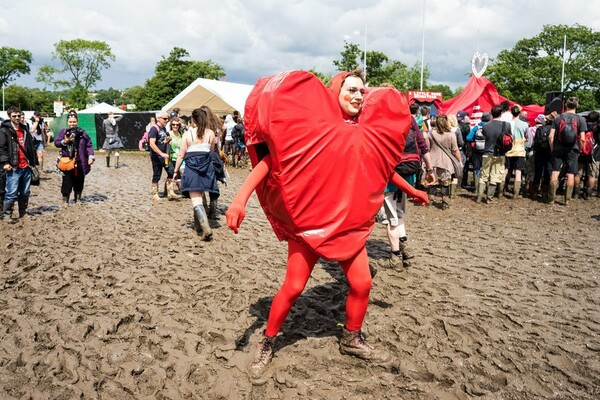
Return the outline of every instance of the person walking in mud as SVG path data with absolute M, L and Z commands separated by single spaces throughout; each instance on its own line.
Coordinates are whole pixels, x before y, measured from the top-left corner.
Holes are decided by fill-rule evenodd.
M 114 150 L 115 160 L 115 168 L 119 168 L 119 156 L 120 158 L 119 150 L 124 148 L 124 146 L 119 135 L 118 121 L 122 118 L 122 115 L 115 115 L 113 112 L 109 112 L 107 118 L 103 122 L 103 130 L 106 137 L 102 149 L 106 151 L 106 164 L 107 168 L 110 167 L 110 159 Z
M 245 206 L 252 192 L 256 189 L 262 206 L 278 238 L 288 241 L 288 260 L 285 280 L 273 300 L 265 330 L 250 368 L 251 378 L 259 379 L 271 363 L 275 338 L 293 305 L 302 292 L 319 257 L 338 261 L 347 278 L 350 289 L 346 303 L 346 321 L 339 344 L 340 352 L 373 362 L 385 362 L 389 357 L 385 352 L 374 348 L 366 340 L 361 328 L 368 306 L 372 279 L 365 244 L 375 222 L 374 217 L 381 206 L 385 187 L 389 180 L 421 204 L 429 202 L 426 193 L 416 190 L 393 171 L 401 155 L 410 122 L 407 102 L 399 92 L 388 88 L 372 89 L 368 111 L 359 115 L 365 101 L 365 87 L 361 70 L 335 75 L 328 91 L 315 76 L 305 71 L 294 71 L 259 80 L 246 102 L 246 139 L 254 168 L 232 202 L 226 214 L 228 225 L 236 234 L 245 215 Z M 328 124 L 315 125 L 323 118 L 329 118 Z M 303 109 L 300 118 L 292 109 Z M 277 121 L 271 119 L 270 115 L 277 115 Z

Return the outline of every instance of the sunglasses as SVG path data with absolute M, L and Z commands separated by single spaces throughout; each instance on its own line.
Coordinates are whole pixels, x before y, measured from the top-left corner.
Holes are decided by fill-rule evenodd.
M 180 126 L 180 124 L 178 123 L 172 123 L 171 126 Z

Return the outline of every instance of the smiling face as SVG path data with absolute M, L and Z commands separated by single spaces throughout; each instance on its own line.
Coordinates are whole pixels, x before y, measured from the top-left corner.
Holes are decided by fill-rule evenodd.
M 68 122 L 67 120 L 68 128 L 73 128 L 77 126 L 78 122 L 77 118 L 75 117 L 68 117 Z
M 350 76 L 345 79 L 338 96 L 338 100 L 341 108 L 344 113 L 352 117 L 358 114 L 363 104 L 363 96 L 365 92 L 364 82 L 359 78 L 354 76 Z

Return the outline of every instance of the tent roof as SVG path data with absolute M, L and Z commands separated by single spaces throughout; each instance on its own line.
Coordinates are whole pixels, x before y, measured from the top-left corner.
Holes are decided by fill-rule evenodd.
M 180 113 L 190 115 L 193 110 L 204 105 L 210 107 L 215 113 L 222 114 L 229 114 L 236 110 L 243 114 L 246 100 L 252 89 L 253 85 L 240 84 L 202 78 L 198 78 L 162 108 L 163 111 L 169 111 L 175 108 L 180 108 Z
M 117 107 L 115 107 L 104 102 L 102 102 L 86 109 L 78 111 L 78 114 L 100 114 L 107 113 L 111 112 L 121 114 L 125 112 L 121 109 Z

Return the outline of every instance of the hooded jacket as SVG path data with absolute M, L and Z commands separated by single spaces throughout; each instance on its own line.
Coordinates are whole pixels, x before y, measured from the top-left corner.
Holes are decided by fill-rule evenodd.
M 9 164 L 15 169 L 18 167 L 18 156 L 19 146 L 17 134 L 10 120 L 5 120 L 0 125 L 0 167 L 4 167 L 4 165 Z M 25 155 L 29 164 L 38 165 L 37 155 L 34 147 L 32 137 L 25 125 L 21 124 L 21 127 L 24 133 L 24 145 Z

